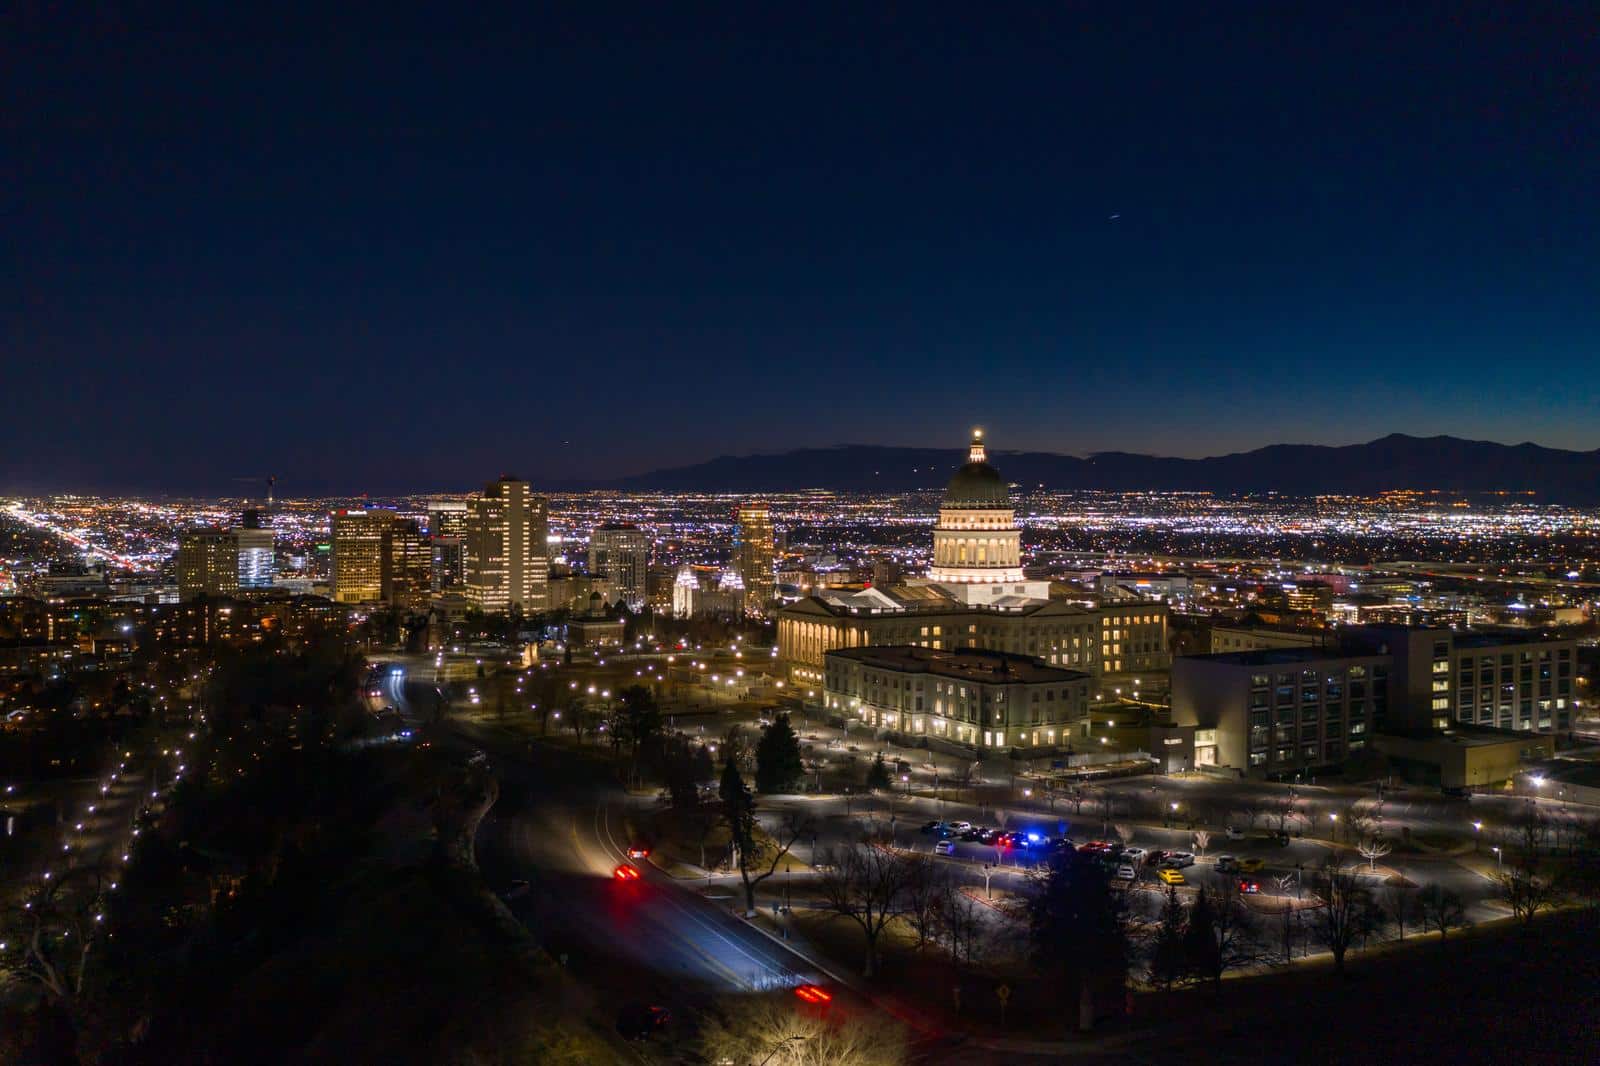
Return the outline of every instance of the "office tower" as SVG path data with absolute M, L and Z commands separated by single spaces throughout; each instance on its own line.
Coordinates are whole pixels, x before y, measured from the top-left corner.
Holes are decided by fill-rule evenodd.
M 646 595 L 649 543 L 648 535 L 636 526 L 623 523 L 607 523 L 593 530 L 589 543 L 588 562 L 590 576 L 608 583 L 613 597 L 622 599 L 631 611 L 638 611 L 643 607 Z
M 232 531 L 211 529 L 188 531 L 181 534 L 177 562 L 177 571 L 180 600 L 190 600 L 203 596 L 229 596 L 238 592 L 240 563 L 238 539 Z
M 528 483 L 507 475 L 486 487 L 482 496 L 469 502 L 469 531 L 465 542 L 465 587 L 468 600 L 486 613 L 519 611 L 526 615 L 544 611 L 548 606 L 548 517 L 546 500 L 530 494 Z
M 431 589 L 437 593 L 463 584 L 465 579 L 465 547 L 471 521 L 471 513 L 467 501 L 432 500 L 427 503 L 428 526 L 432 544 L 431 575 Z
M 232 531 L 237 544 L 238 560 L 238 587 L 245 590 L 269 588 L 273 586 L 276 574 L 275 543 L 273 530 L 262 528 L 259 510 L 249 509 L 243 512 L 241 524 Z
M 764 617 L 776 596 L 775 575 L 775 548 L 774 529 L 770 512 L 765 504 L 742 504 L 738 511 L 738 531 L 735 558 L 736 568 L 742 580 L 745 596 L 745 609 L 747 613 Z
M 389 548 L 388 585 L 384 592 L 385 601 L 402 608 L 415 609 L 425 608 L 429 601 L 432 583 L 433 563 L 432 545 L 415 520 L 395 520 L 392 525 Z
M 386 510 L 338 510 L 331 515 L 332 567 L 332 590 L 335 601 L 342 603 L 378 602 L 383 600 L 390 580 L 391 542 L 394 513 Z

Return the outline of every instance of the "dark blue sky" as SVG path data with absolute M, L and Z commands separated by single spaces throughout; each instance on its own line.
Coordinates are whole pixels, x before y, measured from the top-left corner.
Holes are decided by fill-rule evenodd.
M 669 4 L 443 25 L 427 16 L 205 24 L 192 13 L 104 15 L 84 26 L 26 13 L 6 17 L 4 55 L 4 395 L 0 487 L 238 491 L 231 479 L 274 472 L 288 492 L 463 488 L 509 469 L 537 478 L 609 476 L 726 453 L 847 442 L 959 445 L 968 424 L 986 424 L 998 447 L 1207 455 L 1280 441 L 1345 443 L 1403 430 L 1594 449 L 1600 442 L 1600 22 L 1589 5 L 1272 5 L 1003 5 L 891 5 L 864 14 L 805 5 L 805 18 Z

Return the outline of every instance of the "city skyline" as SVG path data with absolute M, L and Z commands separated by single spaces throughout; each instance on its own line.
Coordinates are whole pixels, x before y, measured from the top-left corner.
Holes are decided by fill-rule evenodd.
M 387 36 L 334 22 L 325 35 L 131 24 L 105 34 L 31 23 L 9 72 L 19 177 L 11 260 L 18 296 L 7 329 L 12 396 L 46 400 L 15 404 L 0 428 L 0 489 L 208 492 L 273 472 L 306 491 L 463 487 L 507 465 L 533 480 L 602 479 L 723 455 L 854 442 L 900 446 L 937 438 L 949 424 L 1005 424 L 1008 449 L 1208 456 L 1276 443 L 1354 443 L 1396 431 L 1594 449 L 1597 314 L 1596 86 L 1576 8 L 1283 12 L 1217 24 L 1205 12 L 964 20 L 939 11 L 803 21 L 757 12 L 691 30 L 662 13 L 618 21 L 585 13 L 524 29 L 436 26 L 402 8 Z M 94 433 L 57 433 L 62 414 Z

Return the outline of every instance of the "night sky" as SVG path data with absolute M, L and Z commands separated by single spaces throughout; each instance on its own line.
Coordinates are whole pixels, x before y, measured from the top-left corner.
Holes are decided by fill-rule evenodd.
M 97 14 L 85 25 L 33 4 L 0 19 L 4 311 L 0 489 L 240 493 L 241 479 L 276 473 L 286 494 L 469 488 L 508 469 L 536 479 L 612 476 L 724 454 L 850 442 L 961 446 L 966 426 L 983 423 L 998 447 L 1207 455 L 1277 442 L 1350 443 L 1395 431 L 1600 447 L 1600 47 L 1594 6 L 1486 5 L 1140 5 L 924 5 L 748 5 L 789 15 L 667 4 L 460 24 L 375 6 L 383 17 L 204 23 L 216 13 Z

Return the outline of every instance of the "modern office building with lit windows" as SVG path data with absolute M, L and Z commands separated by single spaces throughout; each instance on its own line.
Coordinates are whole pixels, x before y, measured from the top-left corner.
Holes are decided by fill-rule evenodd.
M 942 650 L 913 646 L 879 646 L 831 651 L 826 654 L 824 704 L 829 711 L 873 728 L 985 753 L 1054 749 L 1087 737 L 1093 679 L 1082 672 L 1051 667 L 1037 658 L 981 649 Z

